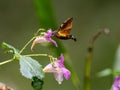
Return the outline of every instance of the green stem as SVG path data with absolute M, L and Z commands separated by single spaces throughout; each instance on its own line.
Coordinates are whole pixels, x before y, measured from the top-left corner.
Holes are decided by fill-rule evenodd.
M 43 28 L 39 28 L 41 29 L 38 29 L 36 33 L 34 34 L 35 38 L 37 35 L 37 33 L 38 35 L 40 31 L 45 31 L 45 29 Z
M 102 34 L 107 34 L 105 35 L 109 34 L 110 31 L 107 29 L 103 29 L 94 34 L 90 41 L 87 51 L 88 51 L 86 58 L 85 69 L 84 82 L 84 90 L 91 90 L 91 86 L 90 88 L 91 84 L 90 86 L 91 73 L 91 69 L 93 56 L 93 52 L 94 44 L 97 38 Z
M 21 54 L 24 50 L 31 42 L 32 41 L 34 41 L 32 40 L 36 38 L 34 37 L 30 39 L 20 51 L 19 54 Z
M 45 56 L 49 57 L 51 62 L 53 62 L 55 58 L 52 56 L 48 54 L 30 54 L 26 55 L 23 56 L 33 57 L 40 56 Z
M 23 51 L 29 44 L 35 37 L 31 38 L 33 39 L 30 39 L 20 51 L 19 53 L 20 55 Z M 0 65 L 3 65 L 7 63 L 11 62 L 15 60 L 15 56 L 11 59 L 7 60 L 0 63 Z
M 46 29 L 41 28 L 39 29 L 38 29 L 33 38 L 30 39 L 20 51 L 19 54 L 21 54 L 24 50 L 33 40 L 34 39 L 35 39 L 37 35 L 40 31 L 44 31 Z
M 1 65 L 11 62 L 15 60 L 14 58 L 7 60 L 0 63 L 0 65 Z
M 53 57 L 51 55 L 45 54 L 29 54 L 27 55 L 23 55 L 26 56 L 32 57 L 37 56 L 44 56 Z
M 91 75 L 90 77 L 91 71 L 91 66 L 92 62 L 93 52 L 92 53 L 93 49 L 92 47 L 90 52 L 89 50 L 88 53 L 86 57 L 85 70 L 84 84 L 84 90 L 90 90 L 90 79 Z M 90 49 L 91 48 L 87 49 L 90 50 Z

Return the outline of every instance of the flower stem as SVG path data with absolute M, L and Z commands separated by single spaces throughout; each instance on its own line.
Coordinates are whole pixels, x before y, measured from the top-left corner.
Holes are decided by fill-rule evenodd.
M 90 76 L 91 72 L 91 68 L 93 56 L 93 51 L 95 40 L 102 34 L 109 34 L 110 31 L 108 29 L 104 29 L 102 30 L 101 30 L 94 34 L 89 43 L 88 49 L 87 50 L 88 52 L 87 53 L 85 67 L 85 71 L 84 75 L 85 73 L 84 78 L 84 90 L 90 90 L 90 85 L 91 87 L 90 82 L 91 74 Z
M 52 56 L 48 54 L 30 54 L 26 55 L 23 56 L 27 56 L 32 57 L 40 56 L 44 56 L 49 57 L 51 62 L 53 62 L 55 58 Z
M 27 56 L 32 57 L 37 56 L 50 56 L 52 55 L 44 54 L 30 54 L 26 55 L 23 56 Z
M 33 38 L 30 39 L 20 51 L 19 54 L 21 54 L 24 50 L 31 42 L 31 40 L 32 42 L 34 38 L 35 39 L 37 35 L 40 31 L 44 31 L 46 29 L 41 28 L 39 29 L 38 29 Z
M 41 28 L 39 29 L 38 29 L 36 33 L 34 34 L 35 38 L 40 31 L 45 31 L 45 29 Z
M 35 37 L 34 37 L 30 39 L 20 51 L 19 54 L 21 54 L 24 50 L 31 42 L 31 40 L 32 42 Z
M 0 65 L 1 65 L 11 62 L 15 60 L 14 58 L 7 60 L 0 63 Z

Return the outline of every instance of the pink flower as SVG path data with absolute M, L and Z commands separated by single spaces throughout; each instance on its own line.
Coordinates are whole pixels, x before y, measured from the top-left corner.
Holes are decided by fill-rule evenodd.
M 69 80 L 71 72 L 67 69 L 65 68 L 64 63 L 64 56 L 61 54 L 60 58 L 52 63 L 49 64 L 42 70 L 46 73 L 53 73 L 57 82 L 60 84 L 62 83 L 64 77 L 66 80 Z
M 53 33 L 51 29 L 50 29 L 42 36 L 40 36 L 36 37 L 36 38 L 33 42 L 31 47 L 31 51 L 32 50 L 34 46 L 38 43 L 48 42 L 52 42 L 57 48 L 58 46 L 56 42 L 56 40 L 55 42 L 52 38 L 51 40 L 52 33 Z
M 113 88 L 113 90 L 120 90 L 120 76 L 117 76 L 114 81 Z

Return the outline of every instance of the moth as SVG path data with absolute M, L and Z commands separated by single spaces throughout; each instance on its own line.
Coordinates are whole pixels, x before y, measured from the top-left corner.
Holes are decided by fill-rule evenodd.
M 71 39 L 75 41 L 76 41 L 76 38 L 72 35 L 70 33 L 72 26 L 72 24 L 73 18 L 69 18 L 63 22 L 58 29 L 53 32 L 53 36 L 60 39 L 66 40 Z

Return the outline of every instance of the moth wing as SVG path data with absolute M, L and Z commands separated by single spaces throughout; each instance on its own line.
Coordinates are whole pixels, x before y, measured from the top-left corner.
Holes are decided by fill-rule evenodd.
M 69 18 L 63 22 L 60 26 L 58 30 L 58 34 L 62 36 L 66 36 L 71 33 L 69 32 L 71 31 L 73 18 Z

